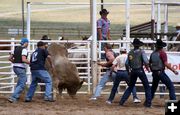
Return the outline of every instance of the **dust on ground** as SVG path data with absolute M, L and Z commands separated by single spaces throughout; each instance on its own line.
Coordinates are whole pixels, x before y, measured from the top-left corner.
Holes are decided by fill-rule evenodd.
M 25 103 L 24 101 L 24 97 L 21 97 L 19 101 L 15 103 L 9 103 L 7 100 L 8 96 L 5 96 L 1 95 L 0 98 L 0 115 L 164 115 L 165 111 L 164 107 L 165 103 L 165 99 L 160 99 L 158 95 L 153 101 L 153 107 L 151 108 L 146 108 L 143 106 L 144 96 L 139 96 L 142 101 L 142 102 L 138 104 L 134 104 L 131 97 L 130 97 L 123 107 L 118 105 L 120 95 L 116 95 L 116 97 L 114 101 L 111 105 L 105 104 L 106 99 L 107 101 L 108 95 L 103 95 L 96 101 L 89 101 L 90 95 L 80 94 L 76 95 L 76 99 L 72 99 L 72 98 L 65 94 L 63 98 L 59 98 L 54 102 L 47 102 L 43 101 L 43 97 L 39 95 L 35 95 L 32 102 Z

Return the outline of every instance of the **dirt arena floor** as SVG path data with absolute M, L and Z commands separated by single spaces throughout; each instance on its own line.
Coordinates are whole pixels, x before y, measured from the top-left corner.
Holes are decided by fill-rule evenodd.
M 153 107 L 151 108 L 146 108 L 143 106 L 143 102 L 142 102 L 138 104 L 134 104 L 132 101 L 132 97 L 131 96 L 127 102 L 126 102 L 124 106 L 118 106 L 118 103 L 120 95 L 117 95 L 114 101 L 111 105 L 106 104 L 105 102 L 108 96 L 109 95 L 104 95 L 100 97 L 97 101 L 89 101 L 90 95 L 78 94 L 76 99 L 73 99 L 69 97 L 69 96 L 65 94 L 63 98 L 58 98 L 58 100 L 54 102 L 44 102 L 41 95 L 37 96 L 37 95 L 34 97 L 32 102 L 26 103 L 24 101 L 24 97 L 21 97 L 21 98 L 18 102 L 14 103 L 9 103 L 7 100 L 7 96 L 0 96 L 0 115 L 164 115 L 165 113 L 164 105 L 165 99 L 169 99 L 167 97 L 160 99 L 158 95 L 153 101 Z M 143 101 L 144 96 L 140 96 L 140 99 Z

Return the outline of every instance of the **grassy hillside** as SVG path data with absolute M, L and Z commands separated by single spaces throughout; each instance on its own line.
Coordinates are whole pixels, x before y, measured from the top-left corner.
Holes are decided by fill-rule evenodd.
M 54 28 L 59 28 L 70 27 L 86 29 L 90 29 L 90 9 L 88 5 L 84 6 L 60 5 L 35 5 L 31 7 L 32 9 L 31 17 L 32 27 Z M 20 26 L 22 25 L 21 18 L 22 18 L 21 13 L 21 0 L 1 0 L 0 7 L 0 27 L 9 26 L 13 27 Z M 111 25 L 112 30 L 119 30 L 121 33 L 125 26 L 125 6 L 119 5 L 108 5 L 103 7 L 107 8 L 110 12 L 108 16 L 111 22 L 112 26 Z M 131 25 L 135 25 L 150 21 L 151 17 L 151 6 L 131 6 L 130 15 L 131 13 Z M 177 7 L 169 7 L 169 27 L 171 31 L 174 31 L 174 26 L 179 22 L 180 18 L 179 11 L 180 13 L 180 8 L 179 6 Z M 28 1 L 35 2 L 49 2 L 47 1 L 56 2 L 88 2 L 91 0 L 25 0 L 25 3 Z M 123 2 L 126 0 L 104 0 L 104 2 Z M 129 1 L 136 2 L 151 2 L 151 0 L 131 0 Z M 162 9 L 162 14 L 161 19 L 163 23 L 163 7 Z M 98 6 L 97 8 L 98 12 L 100 10 L 100 6 Z M 97 18 L 101 17 L 99 15 L 97 11 Z M 102 0 L 96 0 L 99 2 Z M 176 0 L 176 1 L 180 2 L 180 0 Z M 26 9 L 26 5 L 25 5 L 25 9 Z M 25 15 L 26 17 L 26 12 Z

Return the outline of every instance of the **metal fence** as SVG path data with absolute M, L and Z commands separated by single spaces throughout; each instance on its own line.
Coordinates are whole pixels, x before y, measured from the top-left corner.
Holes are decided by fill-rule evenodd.
M 80 78 L 82 79 L 84 78 L 86 82 L 85 82 L 83 86 L 78 93 L 90 93 L 92 90 L 92 82 L 91 67 L 90 62 L 91 64 L 91 41 L 71 40 L 65 40 L 61 41 L 57 40 L 53 40 L 49 42 L 62 43 L 73 43 L 77 45 L 77 48 L 74 48 L 68 49 L 69 54 L 70 53 L 78 54 L 82 53 L 86 55 L 86 57 L 72 57 L 68 59 L 73 63 L 76 64 L 77 68 L 78 69 Z M 12 70 L 12 65 L 8 60 L 9 54 L 12 50 L 0 50 L 0 77 L 0 93 L 11 93 L 14 91 L 14 87 L 16 84 L 16 77 L 17 77 Z M 101 59 L 101 53 L 104 53 L 102 52 L 100 47 L 103 42 L 107 42 L 111 44 L 115 44 L 113 49 L 116 53 L 120 53 L 119 52 L 120 47 L 125 46 L 130 49 L 132 48 L 131 45 L 130 41 L 122 40 L 112 40 L 110 41 L 101 41 L 98 43 L 99 49 L 97 52 L 99 54 L 98 58 Z M 152 51 L 151 47 L 148 46 L 148 44 L 151 44 L 155 42 L 148 39 L 146 39 L 142 41 L 146 44 L 143 48 L 146 52 L 149 55 Z M 14 46 L 20 41 L 16 40 L 12 39 L 13 40 L 0 40 L 0 42 L 11 42 L 11 44 L 5 44 L 9 46 L 10 46 L 13 51 Z M 32 40 L 30 41 L 29 54 L 33 53 L 32 52 L 36 47 L 37 40 Z M 112 84 L 112 82 L 108 82 L 110 83 L 107 83 L 107 87 L 103 91 L 102 93 L 106 94 L 110 92 Z M 124 88 L 128 86 L 124 82 L 120 83 L 120 89 L 123 89 L 118 93 L 122 94 L 124 90 L 125 89 Z M 179 82 L 174 81 L 174 85 L 175 85 L 177 91 L 176 94 L 180 96 L 179 87 L 180 86 Z M 27 73 L 28 77 L 27 85 L 28 87 L 31 81 L 31 80 L 29 68 L 28 69 Z M 168 54 L 175 54 L 176 56 L 180 56 L 180 52 L 168 52 Z M 146 73 L 151 84 L 151 82 L 152 78 L 151 73 Z M 136 87 L 142 87 L 141 81 L 139 80 L 138 80 L 136 85 L 138 86 Z M 168 41 L 168 44 L 173 43 L 171 44 L 176 43 L 180 44 L 180 42 L 176 42 Z M 155 94 L 169 94 L 166 92 L 158 92 Z M 100 79 L 103 72 L 99 71 L 98 76 L 99 74 L 99 79 Z M 144 91 L 138 91 L 138 94 L 144 94 Z M 37 93 L 43 93 L 38 90 Z M 165 86 L 162 84 L 158 85 L 161 86 Z M 82 64 L 86 66 L 79 66 Z M 180 72 L 180 69 L 177 70 Z M 4 44 L 1 46 L 5 46 Z M 38 85 L 42 85 L 44 84 L 40 84 Z

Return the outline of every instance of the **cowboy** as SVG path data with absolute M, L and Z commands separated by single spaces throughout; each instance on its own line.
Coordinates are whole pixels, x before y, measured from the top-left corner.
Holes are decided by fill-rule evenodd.
M 24 89 L 26 85 L 27 78 L 26 73 L 26 64 L 30 64 L 30 63 L 27 58 L 28 54 L 27 48 L 29 41 L 27 38 L 22 38 L 20 44 L 22 45 L 20 46 L 16 46 L 14 52 L 10 55 L 9 60 L 10 61 L 13 63 L 13 69 L 18 78 L 18 81 L 13 94 L 9 97 L 8 101 L 12 103 L 18 101 L 19 98 L 21 93 Z
M 143 66 L 144 64 L 148 72 L 150 72 L 149 67 L 149 62 L 147 57 L 144 51 L 145 50 L 140 49 L 140 46 L 142 46 L 145 44 L 139 40 L 140 39 L 135 38 L 132 43 L 134 47 L 135 48 L 130 51 L 129 51 L 127 60 L 126 61 L 126 68 L 130 76 L 130 81 L 129 86 L 124 93 L 119 103 L 119 105 L 123 105 L 130 95 L 136 83 L 138 76 L 141 81 L 142 81 L 143 87 L 144 85 L 146 99 L 144 103 L 144 106 L 147 107 L 151 107 L 151 92 L 148 80 L 144 71 Z
M 173 84 L 165 72 L 165 67 L 166 67 L 172 71 L 175 75 L 178 75 L 178 72 L 169 65 L 167 61 L 167 55 L 165 51 L 164 52 L 163 47 L 166 47 L 166 43 L 164 42 L 160 39 L 158 39 L 155 44 L 156 49 L 152 53 L 150 56 L 150 68 L 152 72 L 153 80 L 151 90 L 151 95 L 153 100 L 154 96 L 154 95 L 158 86 L 159 82 L 160 81 L 166 85 L 169 90 L 169 94 L 170 100 L 176 100 L 175 89 Z
M 109 13 L 106 9 L 102 9 L 99 13 L 101 16 L 101 18 L 97 20 L 97 28 L 98 36 L 98 40 L 107 40 L 107 39 L 111 40 L 110 35 L 110 22 L 107 17 L 107 16 Z
M 129 79 L 127 71 L 125 67 L 125 62 L 127 58 L 127 52 L 125 48 L 121 48 L 120 51 L 120 55 L 116 57 L 114 61 L 113 60 L 112 71 L 115 71 L 116 75 L 115 79 L 113 83 L 113 87 L 112 87 L 110 95 L 108 99 L 109 100 L 105 102 L 108 104 L 111 104 L 114 98 L 117 91 L 117 89 L 119 85 L 120 82 L 123 81 L 125 81 L 129 86 Z M 138 99 L 136 92 L 136 88 L 134 87 L 132 91 L 133 99 L 134 103 L 139 103 L 142 101 Z
M 99 13 L 101 17 L 101 18 L 97 20 L 97 37 L 99 41 L 102 40 L 111 40 L 110 35 L 110 22 L 107 17 L 107 16 L 109 13 L 110 12 L 105 9 L 102 9 Z M 104 46 L 105 43 L 101 43 L 101 50 L 103 50 Z M 105 55 L 103 54 L 101 54 L 102 59 L 105 59 Z

